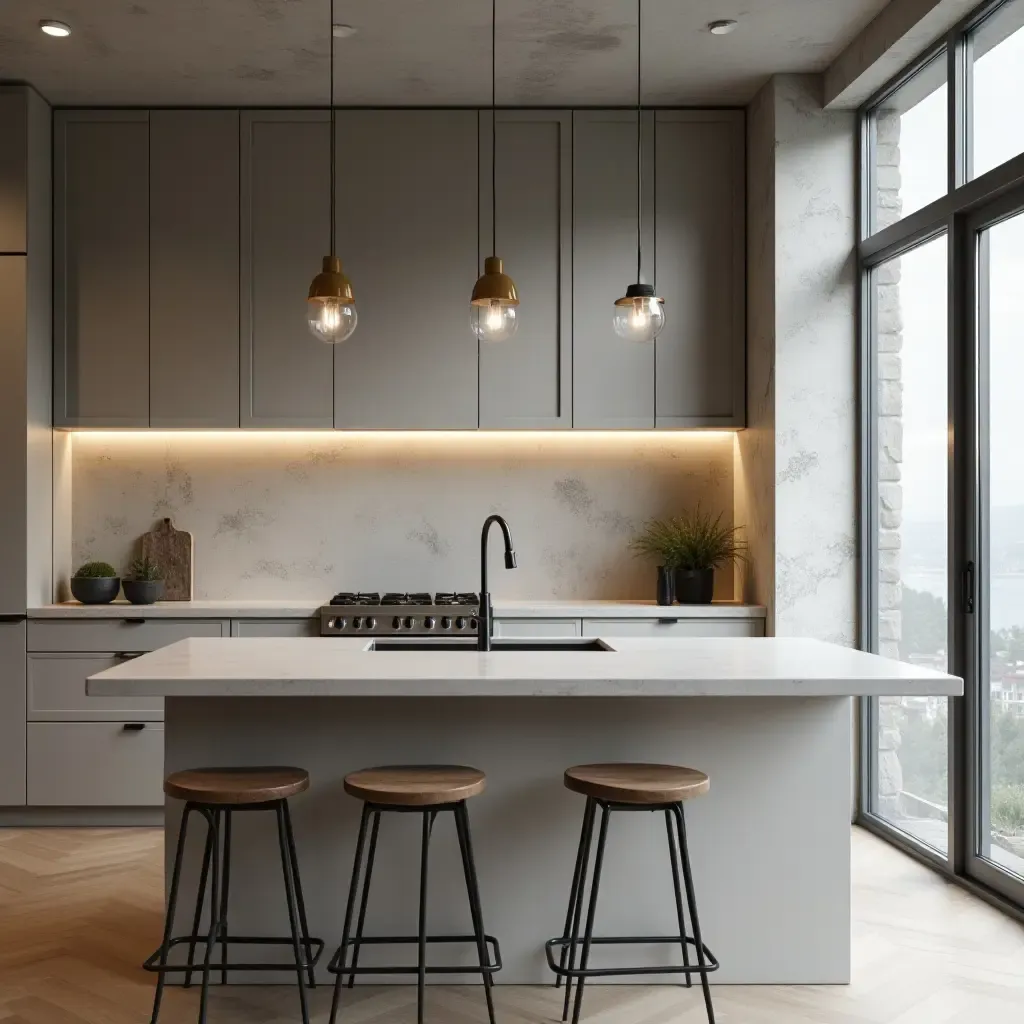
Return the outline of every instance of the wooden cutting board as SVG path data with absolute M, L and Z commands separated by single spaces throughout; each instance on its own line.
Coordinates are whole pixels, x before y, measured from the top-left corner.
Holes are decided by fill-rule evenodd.
M 191 533 L 175 529 L 170 518 L 165 518 L 150 531 L 141 537 L 141 555 L 158 564 L 165 573 L 165 591 L 162 599 L 170 601 L 188 601 L 192 599 L 193 585 L 193 537 Z

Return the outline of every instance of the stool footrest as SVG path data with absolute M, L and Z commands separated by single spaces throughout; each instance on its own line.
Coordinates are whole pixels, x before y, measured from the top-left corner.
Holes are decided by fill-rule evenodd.
M 204 968 L 205 950 L 209 937 L 207 933 L 174 937 L 168 942 L 168 952 L 176 946 L 186 944 L 194 945 L 195 953 L 202 954 L 198 961 L 191 960 L 184 964 L 168 964 L 161 966 L 160 962 L 162 947 L 157 949 L 143 964 L 143 970 L 160 974 L 197 972 L 201 974 Z M 211 957 L 210 972 L 233 971 L 295 971 L 297 967 L 294 957 L 283 963 L 248 963 L 229 961 L 222 966 L 218 958 Z M 293 948 L 293 939 L 259 936 L 217 936 L 215 946 L 221 943 L 247 945 L 279 945 Z M 302 954 L 300 966 L 303 970 L 317 965 L 324 949 L 324 940 L 312 938 L 299 942 Z M 312 950 L 312 960 L 308 959 L 305 955 L 307 944 Z
M 574 978 L 683 974 L 688 977 L 693 974 L 704 975 L 712 973 L 720 967 L 719 962 L 706 944 L 701 944 L 707 962 L 703 967 L 699 965 L 615 967 L 611 968 L 569 968 L 557 962 L 554 955 L 555 950 L 566 949 L 572 945 L 572 938 L 559 937 L 548 940 L 545 944 L 545 953 L 550 969 L 559 977 Z M 690 947 L 697 948 L 697 941 L 689 936 L 617 936 L 601 937 L 595 936 L 590 939 L 591 945 L 672 945 L 679 948 L 684 941 Z M 583 948 L 584 942 L 581 938 L 576 944 L 578 949 Z
M 398 966 L 342 966 L 341 957 L 348 948 L 369 945 L 418 945 L 418 936 L 365 936 L 359 939 L 351 938 L 338 949 L 327 968 L 330 973 L 350 976 L 361 975 L 416 975 L 419 970 L 418 965 Z M 501 969 L 502 963 L 498 941 L 492 935 L 484 935 L 485 943 L 490 954 L 488 963 L 482 966 L 453 966 L 431 965 L 425 967 L 425 974 L 472 974 L 489 975 Z M 454 936 L 429 936 L 424 939 L 426 944 L 471 944 L 475 949 L 477 940 L 475 935 L 458 935 Z

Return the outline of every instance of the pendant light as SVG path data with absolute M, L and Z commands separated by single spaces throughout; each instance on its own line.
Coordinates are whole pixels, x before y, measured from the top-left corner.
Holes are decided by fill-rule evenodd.
M 616 300 L 614 309 L 613 326 L 617 335 L 625 340 L 642 343 L 653 342 L 665 325 L 664 299 L 655 296 L 654 286 L 641 281 L 642 255 L 642 191 L 643 173 L 642 150 L 641 73 L 642 68 L 641 55 L 642 23 L 641 0 L 637 0 L 637 235 L 637 282 L 628 286 L 624 296 Z
M 312 280 L 307 299 L 307 320 L 310 331 L 314 337 L 328 344 L 338 344 L 351 336 L 357 326 L 357 312 L 351 284 L 342 271 L 341 260 L 335 255 L 336 223 L 336 118 L 334 102 L 334 0 L 330 2 L 330 254 L 324 257 L 321 272 Z
M 502 260 L 493 255 L 485 259 L 483 275 L 477 280 L 472 293 L 470 316 L 472 332 L 485 343 L 496 343 L 506 340 L 514 335 L 518 326 L 517 308 L 519 303 L 516 287 L 511 277 L 504 273 Z M 492 248 L 492 252 L 496 251 L 496 138 L 497 132 L 496 113 L 496 0 L 492 0 Z

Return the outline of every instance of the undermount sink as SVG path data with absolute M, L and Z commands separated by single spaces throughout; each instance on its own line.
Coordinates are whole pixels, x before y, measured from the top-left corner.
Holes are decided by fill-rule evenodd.
M 583 638 L 567 638 L 563 639 L 512 640 L 494 639 L 492 643 L 492 651 L 538 651 L 543 652 L 562 651 L 581 652 L 608 651 L 612 649 L 599 639 Z M 466 638 L 465 640 L 449 639 L 429 640 L 374 640 L 369 649 L 373 651 L 413 651 L 417 652 L 438 651 L 458 651 L 477 652 L 476 638 Z

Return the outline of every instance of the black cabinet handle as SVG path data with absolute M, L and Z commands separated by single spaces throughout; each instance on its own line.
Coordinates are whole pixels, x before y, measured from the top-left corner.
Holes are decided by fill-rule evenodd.
M 967 614 L 973 614 L 975 610 L 975 566 L 973 561 L 968 561 L 965 568 L 963 580 L 963 586 L 964 612 Z
M 134 723 L 125 723 L 122 727 L 122 731 L 129 732 L 138 732 L 143 731 L 146 727 L 145 723 L 132 722 Z
M 115 654 L 116 658 L 122 661 L 132 660 L 141 657 L 144 652 L 119 652 Z
M 145 623 L 147 619 L 140 617 L 134 618 L 124 618 L 123 623 L 127 625 L 141 625 Z

